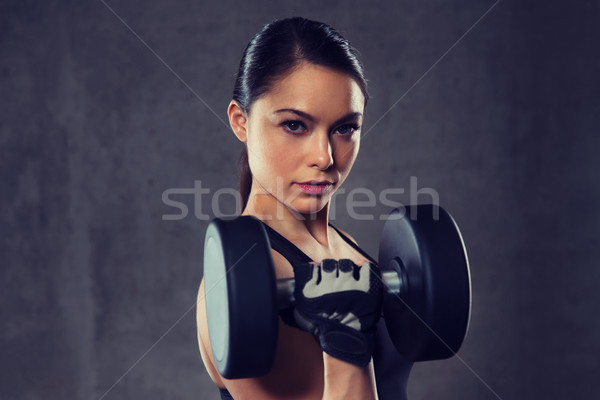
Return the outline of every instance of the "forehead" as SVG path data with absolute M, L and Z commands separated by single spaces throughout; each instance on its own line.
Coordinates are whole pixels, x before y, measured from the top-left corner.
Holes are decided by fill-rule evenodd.
M 271 109 L 291 108 L 301 110 L 318 118 L 321 116 L 325 119 L 337 117 L 353 112 L 362 113 L 364 108 L 364 97 L 359 86 L 351 76 L 322 66 L 304 63 L 277 81 L 269 92 L 256 101 L 256 106 L 264 111 Z

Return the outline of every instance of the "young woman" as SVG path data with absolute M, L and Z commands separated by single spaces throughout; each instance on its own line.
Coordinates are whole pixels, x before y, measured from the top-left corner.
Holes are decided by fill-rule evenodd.
M 208 373 L 219 388 L 223 399 L 369 399 L 386 398 L 384 391 L 393 393 L 393 398 L 404 398 L 411 364 L 402 360 L 391 347 L 385 328 L 380 318 L 382 289 L 377 264 L 348 235 L 329 224 L 328 217 L 331 198 L 347 177 L 358 154 L 364 110 L 368 99 L 367 82 L 355 51 L 343 37 L 328 25 L 301 18 L 290 18 L 271 22 L 254 36 L 245 50 L 240 64 L 232 100 L 227 110 L 232 130 L 245 147 L 240 160 L 241 181 L 240 188 L 244 201 L 242 215 L 253 215 L 263 222 L 271 240 L 276 278 L 295 277 L 295 305 L 281 314 L 275 366 L 265 377 L 229 380 L 220 376 L 214 365 L 206 322 L 203 281 L 200 287 L 197 312 L 199 347 Z

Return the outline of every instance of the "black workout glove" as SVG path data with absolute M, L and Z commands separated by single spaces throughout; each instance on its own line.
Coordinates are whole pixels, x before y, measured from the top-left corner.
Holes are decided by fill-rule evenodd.
M 379 268 L 373 264 L 367 263 L 360 267 L 348 259 L 335 260 L 326 258 L 321 264 L 305 264 L 294 266 L 295 282 L 294 295 L 295 299 L 294 318 L 300 328 L 317 336 L 324 351 L 334 357 L 362 367 L 368 364 L 371 358 L 376 324 L 381 315 L 382 287 Z

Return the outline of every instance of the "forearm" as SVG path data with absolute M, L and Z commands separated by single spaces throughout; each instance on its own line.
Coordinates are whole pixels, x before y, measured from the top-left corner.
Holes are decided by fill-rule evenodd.
M 375 381 L 371 363 L 362 368 L 357 366 L 335 358 L 324 352 L 323 351 L 324 363 L 324 375 L 325 383 L 323 396 L 323 400 L 345 399 L 350 400 L 370 400 L 377 399 Z

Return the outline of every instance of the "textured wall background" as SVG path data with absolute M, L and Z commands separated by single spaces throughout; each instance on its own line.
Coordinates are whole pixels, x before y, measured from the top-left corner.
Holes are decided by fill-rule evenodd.
M 390 186 L 407 190 L 397 201 L 410 203 L 410 176 L 417 177 L 419 188 L 434 188 L 461 227 L 470 256 L 473 282 L 473 314 L 470 332 L 458 358 L 416 365 L 408 387 L 411 399 L 535 399 L 594 398 L 600 396 L 597 372 L 600 367 L 600 310 L 599 171 L 600 57 L 598 51 L 600 7 L 597 1 L 563 2 L 499 1 L 466 1 L 272 2 L 128 1 L 2 1 L 0 8 L 0 176 L 1 182 L 0 399 L 216 399 L 217 392 L 203 368 L 197 349 L 193 306 L 201 273 L 203 235 L 208 221 L 193 215 L 194 200 L 189 194 L 178 197 L 191 208 L 187 219 L 164 222 L 162 215 L 174 212 L 162 202 L 162 192 L 170 188 L 191 188 L 197 180 L 214 194 L 217 189 L 236 186 L 235 162 L 241 146 L 223 123 L 239 58 L 250 36 L 272 18 L 299 15 L 328 22 L 342 32 L 362 54 L 373 93 L 364 127 L 375 127 L 364 139 L 357 164 L 345 186 L 349 190 L 363 185 L 377 193 Z M 355 221 L 339 206 L 334 223 L 351 232 L 367 250 L 375 255 L 382 221 Z M 197 209 L 198 215 L 215 215 L 208 194 Z M 390 211 L 378 201 L 375 216 Z M 224 201 L 223 212 L 232 211 L 231 201 Z

